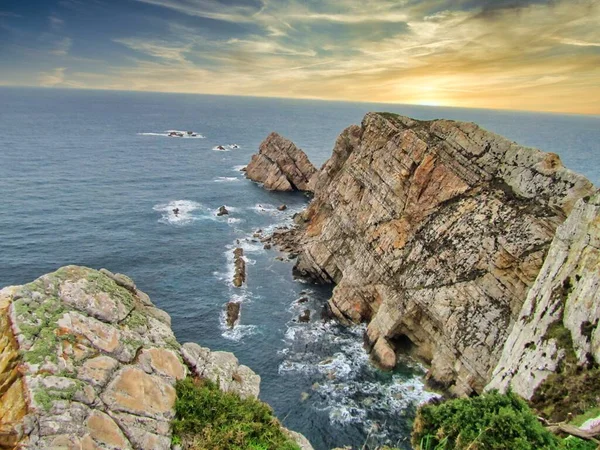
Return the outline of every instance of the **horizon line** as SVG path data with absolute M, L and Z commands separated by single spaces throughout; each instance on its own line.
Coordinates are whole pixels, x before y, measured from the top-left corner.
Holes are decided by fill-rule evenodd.
M 136 90 L 100 88 L 57 86 L 21 85 L 7 84 L 0 84 L 0 88 L 17 89 L 22 88 L 55 91 L 65 90 L 74 91 L 113 92 L 176 95 L 188 95 L 222 97 L 235 97 L 265 99 L 296 100 L 305 101 L 328 102 L 359 104 L 385 105 L 418 107 L 436 109 L 441 109 L 445 108 L 471 110 L 496 111 L 523 113 L 528 113 L 545 114 L 567 116 L 579 116 L 596 118 L 600 119 L 600 111 L 596 113 L 573 112 L 554 110 L 541 110 L 498 108 L 488 108 L 448 105 L 433 105 L 414 103 L 390 102 L 384 102 L 357 100 L 349 100 L 333 98 L 312 97 L 308 96 L 302 97 L 291 97 L 260 95 L 242 94 L 207 93 L 195 92 L 166 91 Z

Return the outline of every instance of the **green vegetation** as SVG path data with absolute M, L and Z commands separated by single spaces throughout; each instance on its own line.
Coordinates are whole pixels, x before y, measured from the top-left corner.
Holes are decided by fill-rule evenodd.
M 199 450 L 297 450 L 300 448 L 284 434 L 280 424 L 274 416 L 269 406 L 255 399 L 241 399 L 237 394 L 221 392 L 217 385 L 207 380 L 195 380 L 188 378 L 178 382 L 176 386 L 177 398 L 175 406 L 176 416 L 173 422 L 173 443 L 182 445 L 184 449 Z
M 72 379 L 69 387 L 61 390 L 57 389 L 46 389 L 40 386 L 35 388 L 34 399 L 45 411 L 49 411 L 55 400 L 72 400 L 75 394 L 82 388 L 83 384 L 80 380 Z
M 524 401 L 514 394 L 503 395 L 496 392 L 492 392 L 477 397 L 452 400 L 439 405 L 426 405 L 420 408 L 413 428 L 412 445 L 419 450 L 435 450 L 462 449 L 476 450 L 509 449 L 516 450 L 561 449 L 559 440 L 542 426 Z

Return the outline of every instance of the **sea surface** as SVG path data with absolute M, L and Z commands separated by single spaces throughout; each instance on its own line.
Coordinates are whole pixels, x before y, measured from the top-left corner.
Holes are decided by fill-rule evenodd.
M 261 398 L 273 406 L 276 414 L 287 427 L 304 433 L 318 450 L 345 445 L 366 449 L 387 443 L 409 449 L 409 431 L 416 404 L 434 396 L 423 387 L 423 367 L 406 356 L 394 373 L 381 373 L 371 366 L 362 348 L 363 327 L 347 328 L 321 320 L 321 309 L 332 290 L 295 281 L 291 276 L 292 262 L 275 260 L 281 253 L 266 249 L 252 236 L 257 229 L 266 231 L 291 222 L 291 216 L 305 207 L 308 199 L 301 194 L 267 192 L 239 172 L 267 135 L 274 130 L 296 142 L 318 167 L 328 159 L 337 135 L 350 124 L 359 123 L 367 111 L 391 111 L 422 119 L 443 118 L 472 121 L 523 144 L 559 154 L 565 165 L 600 183 L 600 117 L 412 106 L 172 94 L 0 88 L 0 286 L 25 283 L 69 263 L 126 273 L 170 316 L 179 342 L 195 341 L 214 350 L 232 351 L 262 377 Z M 248 284 L 239 290 L 231 285 L 233 270 L 232 250 L 238 245 L 244 247 L 248 270 Z M 231 300 L 242 301 L 240 325 L 231 331 L 224 326 L 224 305 Z M 182 138 L 166 137 L 169 130 L 195 131 L 199 136 Z M 297 323 L 297 317 L 306 309 L 311 309 L 311 323 Z M 217 218 L 215 213 L 224 204 L 231 214 Z M 281 203 L 289 206 L 285 212 L 276 210 Z M 308 297 L 307 303 L 298 304 L 297 299 Z

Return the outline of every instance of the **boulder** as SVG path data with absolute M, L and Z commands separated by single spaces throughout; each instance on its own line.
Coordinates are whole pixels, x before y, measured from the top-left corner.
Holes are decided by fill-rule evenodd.
M 218 216 L 228 215 L 229 213 L 229 212 L 225 206 L 220 206 L 216 214 Z

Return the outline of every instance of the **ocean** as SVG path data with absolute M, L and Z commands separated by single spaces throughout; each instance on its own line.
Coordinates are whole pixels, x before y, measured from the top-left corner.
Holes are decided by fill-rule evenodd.
M 369 448 L 387 444 L 409 449 L 411 421 L 417 404 L 435 395 L 423 386 L 424 367 L 405 356 L 394 373 L 382 373 L 371 366 L 362 348 L 363 327 L 347 328 L 321 320 L 321 309 L 331 292 L 331 287 L 315 286 L 292 279 L 292 263 L 276 250 L 265 250 L 254 234 L 259 228 L 266 232 L 291 222 L 291 216 L 304 208 L 309 200 L 303 194 L 269 192 L 245 178 L 240 171 L 270 131 L 277 131 L 301 147 L 317 167 L 328 159 L 337 135 L 350 124 L 359 123 L 367 111 L 390 111 L 421 119 L 445 118 L 471 121 L 523 144 L 559 154 L 565 165 L 600 184 L 600 117 L 434 107 L 195 95 L 22 88 L 0 88 L 0 286 L 25 283 L 69 263 L 125 273 L 160 307 L 171 315 L 175 334 L 180 342 L 192 341 L 215 350 L 230 351 L 262 377 L 260 398 L 269 403 L 285 426 L 305 434 L 317 450 L 346 445 Z M 241 290 L 232 286 L 233 249 L 237 246 L 244 247 L 249 281 Z M 231 331 L 224 324 L 224 306 L 231 300 L 242 301 L 240 325 Z M 197 131 L 197 137 L 168 138 L 168 130 Z M 312 311 L 309 324 L 296 321 L 305 308 Z M 217 218 L 216 209 L 225 204 L 231 214 Z M 281 203 L 289 206 L 285 212 L 276 209 Z M 177 217 L 171 212 L 176 206 L 181 211 Z

